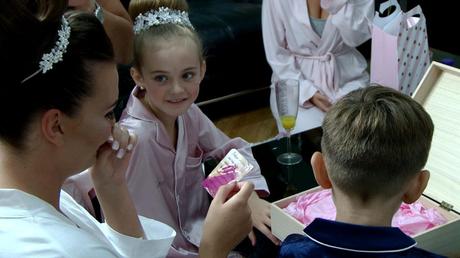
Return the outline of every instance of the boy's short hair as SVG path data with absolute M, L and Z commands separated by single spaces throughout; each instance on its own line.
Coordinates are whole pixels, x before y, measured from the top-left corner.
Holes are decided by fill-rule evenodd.
M 434 129 L 433 123 L 429 115 L 421 105 L 408 96 L 389 88 L 380 86 L 372 86 L 351 92 L 336 103 L 326 115 L 323 125 L 322 149 L 330 178 L 334 185 L 347 194 L 366 199 L 383 195 L 392 196 L 399 193 L 408 180 L 422 169 L 426 163 L 428 156 Z

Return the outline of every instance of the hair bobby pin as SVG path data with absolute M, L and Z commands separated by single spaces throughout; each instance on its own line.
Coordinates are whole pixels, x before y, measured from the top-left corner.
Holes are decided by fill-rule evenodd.
M 41 72 L 44 74 L 53 68 L 53 65 L 63 60 L 63 54 L 67 51 L 67 47 L 69 43 L 69 41 L 71 30 L 69 23 L 62 15 L 61 22 L 61 26 L 58 32 L 58 39 L 53 47 L 50 52 L 43 55 L 39 64 L 39 69 L 35 72 L 21 81 L 21 84 L 25 82 Z
M 189 19 L 188 12 L 171 9 L 167 7 L 161 7 L 157 10 L 151 10 L 145 13 L 138 15 L 135 20 L 134 26 L 134 30 L 135 34 L 139 34 L 139 33 L 148 29 L 153 26 L 156 26 L 164 24 L 178 24 L 186 26 L 192 29 L 194 29 Z

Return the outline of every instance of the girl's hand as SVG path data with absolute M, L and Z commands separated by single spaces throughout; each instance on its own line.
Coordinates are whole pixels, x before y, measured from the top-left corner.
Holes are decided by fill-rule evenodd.
M 310 101 L 313 105 L 317 107 L 323 111 L 326 112 L 330 109 L 332 105 L 327 97 L 318 92 L 316 92 L 310 100 Z
M 105 187 L 121 186 L 121 185 L 125 184 L 125 172 L 129 164 L 131 152 L 136 143 L 137 139 L 136 135 L 130 133 L 125 129 L 116 124 L 113 128 L 111 137 L 98 151 L 96 163 L 91 169 L 91 173 L 94 184 L 96 188 Z
M 264 200 L 259 198 L 254 191 L 249 200 L 249 205 L 251 209 L 251 217 L 253 222 L 253 226 L 255 227 L 276 245 L 280 245 L 280 240 L 275 237 L 271 232 L 271 224 L 270 207 L 270 203 Z M 256 239 L 255 235 L 252 230 L 248 236 L 253 246 L 256 244 Z

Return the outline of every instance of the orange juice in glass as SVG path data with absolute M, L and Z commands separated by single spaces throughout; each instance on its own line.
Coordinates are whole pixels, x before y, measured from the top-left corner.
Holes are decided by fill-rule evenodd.
M 277 157 L 277 161 L 281 164 L 287 165 L 291 165 L 299 163 L 302 159 L 300 155 L 291 151 L 290 132 L 295 126 L 298 111 L 299 85 L 299 81 L 292 79 L 288 79 L 284 80 L 280 80 L 275 83 L 275 86 L 277 109 L 280 121 L 284 129 L 286 130 L 288 139 L 287 140 L 287 151 Z

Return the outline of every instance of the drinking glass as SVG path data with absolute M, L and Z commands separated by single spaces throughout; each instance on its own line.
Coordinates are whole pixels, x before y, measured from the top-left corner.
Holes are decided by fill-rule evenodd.
M 280 120 L 283 127 L 287 133 L 287 146 L 286 153 L 281 154 L 277 157 L 277 161 L 281 164 L 286 165 L 292 165 L 300 163 L 302 158 L 299 154 L 292 152 L 291 147 L 290 134 L 291 130 L 295 127 L 298 110 L 299 94 L 299 81 L 292 79 L 287 79 L 285 80 L 280 80 L 275 83 L 275 87 L 276 99 L 278 114 Z

